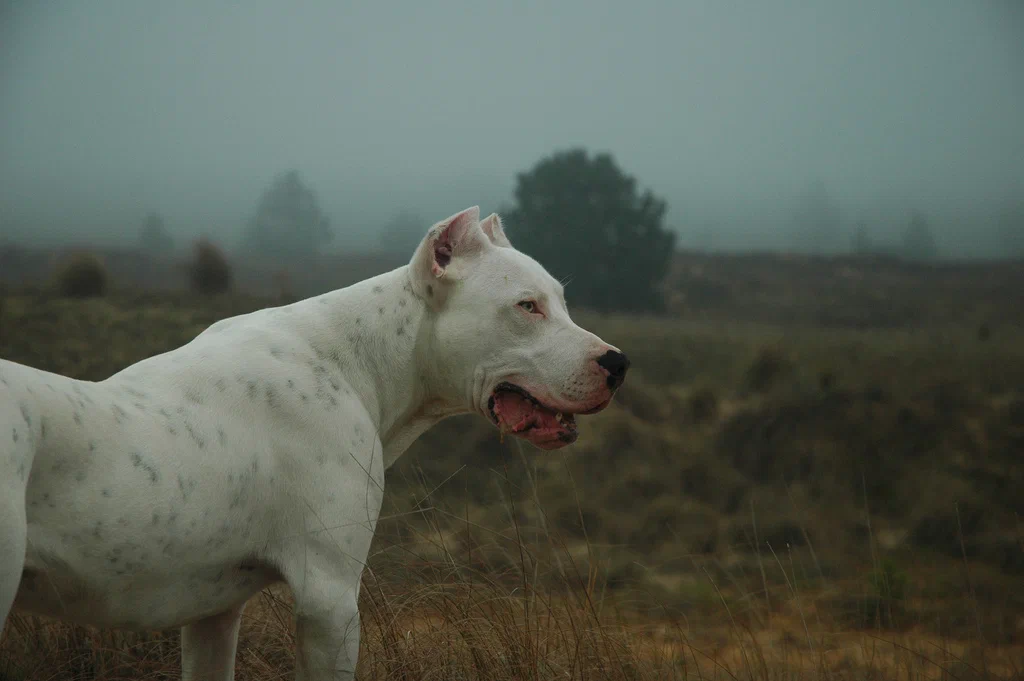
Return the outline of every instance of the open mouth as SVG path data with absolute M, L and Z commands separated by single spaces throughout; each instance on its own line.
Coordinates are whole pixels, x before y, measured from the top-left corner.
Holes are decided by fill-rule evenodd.
M 554 449 L 574 442 L 578 436 L 574 413 L 556 411 L 546 406 L 521 387 L 507 382 L 502 382 L 496 386 L 488 402 L 489 413 L 492 420 L 501 430 L 526 439 L 538 447 L 545 449 Z M 599 411 L 599 407 L 590 411 Z

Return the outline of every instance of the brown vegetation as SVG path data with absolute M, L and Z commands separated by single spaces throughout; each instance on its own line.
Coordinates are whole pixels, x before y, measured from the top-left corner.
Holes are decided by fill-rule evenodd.
M 109 287 L 110 276 L 103 262 L 97 254 L 87 251 L 78 251 L 65 256 L 58 264 L 56 269 L 55 282 L 57 290 L 62 296 L 70 298 L 86 298 L 103 296 L 107 291 Z
M 227 258 L 223 251 L 211 241 L 205 238 L 197 240 L 193 246 L 193 257 L 188 266 L 189 278 L 192 290 L 199 295 L 208 296 L 223 294 L 230 290 L 232 285 L 232 270 Z
M 363 679 L 969 679 L 1015 678 L 1024 668 L 1024 540 L 1019 489 L 1024 488 L 1024 331 L 1009 313 L 981 339 L 979 320 L 1017 294 L 1005 290 L 1002 298 L 913 299 L 928 308 L 928 323 L 889 324 L 889 311 L 912 305 L 901 298 L 857 314 L 876 325 L 852 329 L 809 325 L 807 309 L 762 299 L 761 312 L 805 320 L 788 324 L 628 316 L 599 317 L 576 313 L 577 320 L 629 351 L 634 369 L 610 410 L 581 421 L 582 439 L 566 452 L 544 454 L 506 440 L 478 417 L 458 417 L 426 433 L 388 473 L 385 505 L 363 586 Z M 44 291 L 17 291 L 6 296 L 0 356 L 80 378 L 101 379 L 133 361 L 183 344 L 215 320 L 267 304 L 238 294 L 206 299 L 175 293 L 121 293 L 90 301 L 63 300 Z M 177 633 L 104 633 L 18 616 L 0 641 L 0 677 L 17 679 L 166 678 L 177 673 Z M 293 642 L 287 593 L 275 588 L 250 605 L 243 631 L 238 679 L 279 679 L 291 669 Z M 989 284 L 958 277 L 967 291 L 988 291 Z M 744 309 L 745 303 L 732 296 L 726 310 Z M 813 287 L 793 279 L 794 292 Z

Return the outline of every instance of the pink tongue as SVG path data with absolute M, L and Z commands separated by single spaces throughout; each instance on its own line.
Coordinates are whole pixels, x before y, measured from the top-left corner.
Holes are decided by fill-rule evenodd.
M 500 421 L 514 432 L 521 432 L 533 426 L 534 430 L 558 432 L 565 429 L 563 424 L 559 423 L 552 412 L 537 405 L 519 394 L 508 392 L 500 392 L 495 397 L 494 411 Z

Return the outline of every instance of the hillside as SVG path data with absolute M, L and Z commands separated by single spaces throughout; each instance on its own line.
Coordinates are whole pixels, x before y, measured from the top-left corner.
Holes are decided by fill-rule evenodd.
M 842 277 L 845 265 L 766 258 L 681 256 L 671 286 L 682 295 L 684 313 L 665 318 L 576 314 L 577 320 L 629 352 L 635 369 L 611 409 L 582 421 L 580 442 L 562 453 L 546 454 L 506 441 L 478 417 L 456 418 L 425 434 L 388 474 L 385 509 L 372 556 L 367 599 L 381 598 L 386 611 L 427 583 L 454 588 L 479 583 L 508 596 L 525 585 L 550 599 L 585 597 L 643 627 L 687 625 L 686 645 L 729 656 L 732 671 L 750 670 L 743 643 L 748 628 L 766 650 L 787 641 L 811 661 L 833 649 L 852 666 L 834 668 L 832 678 L 862 678 L 864 655 L 850 653 L 853 632 L 943 641 L 959 679 L 989 663 L 1005 671 L 1024 661 L 1024 501 L 1024 337 L 1019 264 L 917 268 L 882 263 Z M 215 320 L 274 302 L 241 294 L 203 301 L 175 291 L 131 293 L 122 290 L 106 298 L 70 302 L 41 290 L 9 291 L 0 310 L 0 356 L 80 378 L 102 379 L 134 360 L 181 345 Z M 16 669 L 32 666 L 29 650 L 47 649 L 35 624 L 25 623 L 0 646 Z M 881 665 L 875 678 L 926 678 L 923 646 L 916 659 L 920 677 Z M 405 613 L 443 607 L 427 597 Z M 174 646 L 159 636 L 140 639 L 139 645 Z M 770 666 L 761 678 L 784 678 L 783 667 Z M 369 647 L 391 639 L 368 637 Z

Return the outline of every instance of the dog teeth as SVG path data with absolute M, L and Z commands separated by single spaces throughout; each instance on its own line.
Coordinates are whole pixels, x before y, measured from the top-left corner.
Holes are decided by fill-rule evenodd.
M 556 420 L 560 423 L 564 422 L 563 421 L 563 414 L 562 412 L 558 412 L 557 414 L 556 412 Z

